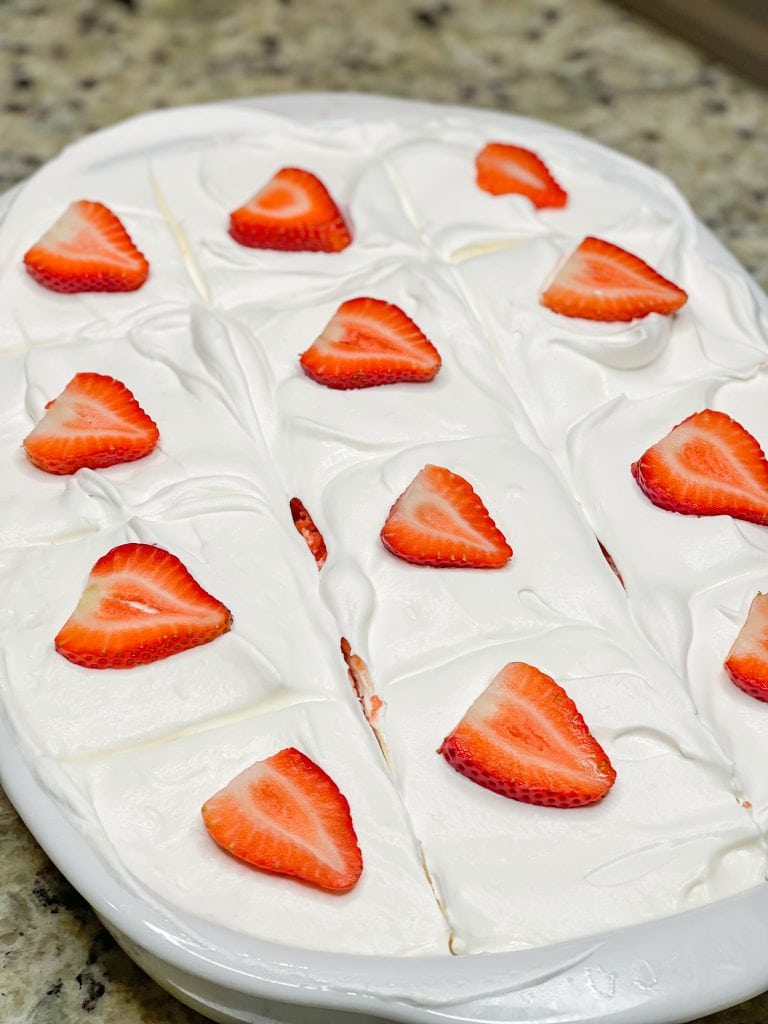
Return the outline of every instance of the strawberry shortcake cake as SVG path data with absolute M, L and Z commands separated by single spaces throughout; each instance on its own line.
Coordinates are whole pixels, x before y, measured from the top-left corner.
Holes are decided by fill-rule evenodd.
M 0 511 L 1 689 L 5 711 L 34 772 L 114 873 L 169 915 L 183 912 L 242 934 L 325 951 L 414 955 L 520 950 L 668 916 L 762 884 L 766 873 L 768 694 L 768 347 L 764 301 L 737 267 L 713 259 L 686 204 L 667 180 L 635 162 L 539 123 L 449 112 L 311 122 L 220 104 L 144 116 L 74 145 L 17 190 L 0 229 L 0 449 L 6 498 Z

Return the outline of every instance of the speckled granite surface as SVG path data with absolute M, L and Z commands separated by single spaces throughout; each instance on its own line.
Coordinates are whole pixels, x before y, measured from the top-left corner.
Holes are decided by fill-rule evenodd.
M 553 121 L 618 148 L 668 173 L 688 196 L 698 214 L 764 285 L 768 285 L 768 95 L 679 42 L 602 0 L 383 0 L 363 7 L 357 0 L 71 0 L 0 0 L 0 190 L 23 178 L 73 138 L 147 108 L 261 93 L 309 89 L 350 89 L 493 107 Z M 74 1024 L 88 1018 L 110 1024 L 201 1024 L 204 1020 L 165 995 L 120 952 L 86 905 L 47 861 L 0 792 L 0 1020 L 5 1024 Z M 767 1024 L 767 996 L 709 1018 L 707 1024 Z

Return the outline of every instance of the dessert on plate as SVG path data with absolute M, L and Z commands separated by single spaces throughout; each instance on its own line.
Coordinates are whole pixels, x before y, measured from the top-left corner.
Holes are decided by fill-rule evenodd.
M 119 879 L 169 916 L 215 923 L 231 932 L 329 952 L 456 955 L 524 949 L 665 917 L 765 882 L 768 797 L 762 755 L 768 730 L 765 588 L 768 575 L 768 494 L 765 314 L 744 275 L 706 256 L 690 209 L 662 176 L 533 121 L 504 138 L 477 118 L 342 120 L 329 128 L 227 105 L 145 116 L 69 149 L 20 188 L 0 228 L 0 452 L 9 497 L 0 510 L 0 621 L 3 707 L 36 774 Z

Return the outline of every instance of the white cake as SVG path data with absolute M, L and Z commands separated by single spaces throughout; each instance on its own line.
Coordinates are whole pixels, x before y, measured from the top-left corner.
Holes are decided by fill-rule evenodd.
M 668 181 L 649 169 L 552 128 L 521 121 L 505 140 L 537 151 L 570 194 L 566 209 L 537 211 L 524 196 L 489 196 L 474 184 L 473 157 L 499 131 L 483 117 L 383 118 L 319 127 L 261 112 L 219 105 L 143 116 L 68 149 L 21 188 L 0 228 L 0 453 L 7 488 L 0 512 L 1 694 L 20 741 L 38 774 L 114 870 L 147 899 L 261 938 L 328 951 L 407 955 L 520 949 L 663 917 L 740 891 L 764 881 L 768 791 L 764 768 L 768 707 L 736 690 L 721 666 L 754 594 L 768 576 L 768 532 L 726 517 L 680 517 L 652 506 L 629 475 L 630 463 L 685 416 L 706 404 L 728 411 L 763 442 L 768 346 L 759 300 L 744 273 L 709 258 L 692 213 Z M 510 660 L 533 663 L 566 687 L 617 770 L 616 787 L 597 806 L 563 811 L 509 800 L 467 782 L 434 751 L 499 669 Z M 249 764 L 285 746 L 297 746 L 332 775 L 349 802 L 366 869 L 352 893 L 335 897 L 237 863 L 210 842 L 199 815 L 200 804 Z M 130 539 L 162 546 L 178 555 L 199 583 L 233 610 L 234 629 L 213 643 L 131 671 L 88 671 L 60 658 L 52 644 L 99 555 Z M 58 478 L 38 471 L 19 444 L 74 373 L 109 373 L 129 387 L 160 427 L 160 447 L 138 462 Z M 391 505 L 426 462 L 448 466 L 471 482 L 515 551 L 511 562 L 494 572 L 429 570 L 392 557 L 378 537 Z M 402 307 L 438 348 L 444 365 L 434 381 L 339 392 L 310 381 L 297 362 L 343 300 L 365 294 Z M 599 235 L 641 256 L 690 292 L 682 312 L 615 325 L 567 319 L 539 306 L 541 287 L 585 234 Z M 147 285 L 127 294 L 55 295 L 25 274 L 22 256 L 73 199 L 98 199 L 114 210 L 151 264 Z M 282 166 L 306 167 L 322 179 L 352 225 L 353 243 L 341 253 L 278 252 L 240 247 L 227 235 L 227 215 Z M 372 731 L 353 692 L 338 644 L 343 636 L 363 660 L 381 706 Z M 328 560 L 320 573 L 291 521 L 289 498 L 301 498 L 327 542 Z M 597 536 L 618 563 L 626 593 L 601 553 Z

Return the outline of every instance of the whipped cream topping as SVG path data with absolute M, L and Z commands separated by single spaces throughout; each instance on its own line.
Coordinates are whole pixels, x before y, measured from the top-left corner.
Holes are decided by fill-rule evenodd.
M 184 912 L 250 935 L 335 951 L 417 953 L 517 949 L 671 914 L 746 888 L 764 878 L 764 774 L 758 760 L 762 708 L 735 689 L 724 698 L 717 639 L 754 596 L 728 586 L 755 573 L 755 552 L 768 549 L 760 528 L 713 519 L 714 544 L 685 539 L 674 523 L 701 524 L 651 507 L 629 476 L 629 463 L 693 408 L 667 419 L 691 392 L 731 402 L 743 425 L 761 406 L 753 385 L 766 362 L 765 311 L 745 275 L 704 255 L 699 227 L 675 189 L 654 171 L 557 130 L 526 122 L 500 139 L 497 122 L 451 116 L 308 124 L 220 104 L 138 118 L 69 149 L 20 190 L 0 230 L 0 449 L 14 500 L 0 511 L 4 703 L 37 771 L 118 874 L 171 914 Z M 509 660 L 528 660 L 563 683 L 618 770 L 618 782 L 603 804 L 573 812 L 531 807 L 491 794 L 453 772 L 434 750 L 499 668 Z M 248 764 L 292 743 L 328 770 L 349 800 L 366 864 L 360 886 L 341 899 L 256 872 L 221 855 L 201 828 L 199 804 Z M 234 629 L 214 643 L 130 672 L 88 672 L 59 659 L 51 645 L 98 555 L 129 538 L 159 544 L 178 555 L 202 585 L 234 611 Z M 43 408 L 79 369 L 108 373 L 125 382 L 160 427 L 160 447 L 144 460 L 70 478 L 48 477 L 27 464 L 19 445 Z M 444 571 L 410 565 L 385 552 L 377 536 L 392 503 L 426 462 L 441 464 L 469 479 L 516 553 L 499 571 Z M 333 392 L 305 378 L 297 362 L 341 302 L 361 294 L 393 301 L 419 324 L 444 358 L 435 382 Z M 42 290 L 24 275 L 22 254 L 73 198 L 98 198 L 114 209 L 152 265 L 148 284 L 132 294 L 59 296 Z M 689 291 L 690 301 L 677 316 L 616 325 L 568 320 L 538 306 L 538 294 L 585 234 L 597 234 L 636 253 Z M 354 242 L 340 254 L 288 253 L 243 249 L 227 235 L 227 214 L 287 164 L 307 168 L 322 179 L 352 225 Z M 536 149 L 570 195 L 565 211 L 537 211 L 522 197 L 485 195 L 474 183 L 474 155 L 491 138 Z M 342 634 L 365 660 L 373 693 L 383 702 L 375 723 L 390 761 L 383 759 L 352 692 L 338 645 Z M 291 496 L 300 496 L 325 537 L 330 557 L 319 575 L 287 511 Z M 596 533 L 615 558 L 628 586 L 626 596 L 597 547 Z
M 537 636 L 527 636 L 481 648 L 390 684 L 383 691 L 387 707 L 376 722 L 386 738 L 396 777 L 452 929 L 452 949 L 457 953 L 518 949 L 660 917 L 728 895 L 764 878 L 765 856 L 750 820 L 736 805 L 730 790 L 727 766 L 715 744 L 701 731 L 678 679 L 656 659 L 617 644 L 609 634 L 582 626 L 565 626 Z M 557 678 L 577 704 L 593 734 L 608 752 L 618 778 L 608 797 L 599 804 L 569 812 L 548 808 L 535 809 L 482 789 L 451 769 L 434 751 L 504 664 L 523 659 Z
M 232 932 L 233 945 L 245 935 L 335 952 L 410 955 L 447 952 L 447 927 L 422 870 L 418 848 L 405 823 L 401 804 L 381 764 L 381 753 L 352 696 L 338 692 L 310 697 L 305 693 L 296 703 L 270 712 L 258 707 L 231 724 L 209 724 L 204 730 L 129 749 L 119 754 L 63 763 L 64 775 L 52 773 L 50 785 L 72 808 L 84 828 L 127 875 L 132 888 L 151 892 L 171 914 L 179 910 L 223 925 Z M 343 897 L 262 872 L 217 851 L 201 823 L 200 806 L 248 765 L 288 746 L 296 746 L 329 773 L 348 800 L 365 867 L 359 883 Z
M 193 307 L 192 312 L 179 308 L 144 317 L 143 322 L 104 333 L 96 341 L 85 329 L 67 338 L 64 344 L 1 356 L 4 372 L 0 385 L 0 402 L 5 413 L 0 428 L 0 453 L 5 469 L 4 481 L 6 500 L 0 508 L 0 548 L 39 543 L 64 543 L 72 536 L 121 522 L 133 510 L 148 506 L 151 514 L 184 500 L 184 494 L 205 486 L 211 494 L 241 492 L 244 504 L 273 504 L 276 479 L 259 470 L 265 448 L 254 411 L 249 416 L 233 385 L 233 373 L 224 371 L 231 346 L 227 331 L 202 307 Z M 38 471 L 27 459 L 20 443 L 42 416 L 45 404 L 61 392 L 74 375 L 86 369 L 116 377 L 131 390 L 141 406 L 160 424 L 161 438 L 157 449 L 146 458 L 98 472 L 84 470 L 73 476 L 58 477 Z
M 84 329 L 91 337 L 100 339 L 119 324 L 122 329 L 164 309 L 193 301 L 198 293 L 179 257 L 178 241 L 171 226 L 157 203 L 150 167 L 145 160 L 130 162 L 117 174 L 108 174 L 99 160 L 92 168 L 75 158 L 76 146 L 35 174 L 29 186 L 18 190 L 4 218 L 0 241 L 0 353 L 24 352 L 35 346 L 51 346 L 65 343 L 73 333 Z M 149 278 L 138 293 L 82 293 L 73 301 L 71 295 L 47 291 L 42 302 L 39 286 L 26 271 L 21 258 L 67 208 L 73 196 L 98 198 L 119 217 L 132 239 L 151 264 Z
M 633 614 L 652 644 L 685 680 L 703 723 L 716 735 L 733 764 L 737 791 L 753 805 L 753 812 L 764 830 L 768 824 L 768 786 L 763 769 L 768 722 L 768 708 L 732 685 L 722 664 L 743 623 L 753 596 L 768 586 L 768 533 L 764 527 L 723 516 L 697 517 L 679 515 L 657 508 L 645 496 L 630 475 L 629 464 L 688 415 L 707 407 L 729 413 L 768 448 L 764 412 L 768 398 L 768 376 L 760 371 L 747 381 L 708 380 L 642 400 L 617 399 L 575 426 L 569 440 L 569 455 L 584 507 L 623 576 Z M 633 523 L 631 535 L 622 526 Z
M 7 696 L 22 726 L 41 750 L 59 757 L 78 757 L 173 735 L 178 729 L 197 728 L 206 722 L 272 705 L 319 697 L 344 690 L 345 670 L 329 621 L 317 600 L 297 599 L 306 592 L 316 598 L 317 584 L 300 548 L 289 515 L 279 521 L 267 510 L 240 511 L 240 495 L 219 496 L 220 511 L 172 512 L 152 520 L 133 514 L 127 523 L 64 543 L 9 549 L 1 553 L 5 597 L 0 628 L 4 641 Z M 231 609 L 237 626 L 218 641 L 195 650 L 195 657 L 178 657 L 126 670 L 81 671 L 54 652 L 53 637 L 75 607 L 94 561 L 116 545 L 133 541 L 156 544 L 178 555 L 198 582 Z M 297 646 L 295 635 L 306 637 L 306 646 Z M 290 617 L 281 610 L 295 604 Z
M 620 586 L 600 554 L 593 535 L 571 514 L 571 505 L 559 483 L 526 447 L 511 437 L 481 436 L 461 441 L 430 443 L 408 448 L 385 460 L 370 460 L 326 483 L 321 503 L 333 542 L 321 579 L 321 591 L 350 641 L 370 667 L 375 684 L 381 691 L 391 681 L 507 638 L 535 634 L 575 621 L 622 631 Z M 427 461 L 445 467 L 469 480 L 514 551 L 513 560 L 498 570 L 438 571 L 408 563 L 387 552 L 378 536 L 390 507 Z M 361 507 L 355 496 L 369 494 L 377 499 Z
M 622 231 L 605 232 L 606 239 L 635 253 L 689 292 L 689 302 L 672 318 L 655 314 L 629 323 L 601 323 L 560 316 L 537 304 L 540 289 L 573 247 L 549 236 L 461 263 L 455 270 L 464 292 L 490 336 L 498 362 L 523 403 L 540 438 L 567 473 L 566 440 L 569 430 L 582 418 L 622 395 L 636 400 L 713 378 L 749 379 L 768 361 L 768 320 L 744 278 L 735 269 L 712 263 L 679 240 L 674 247 L 664 246 L 665 232 L 633 230 L 627 224 Z
M 169 913 L 184 911 L 249 935 L 340 952 L 419 954 L 448 951 L 448 929 L 422 865 L 420 852 L 378 747 L 349 684 L 336 626 L 320 600 L 318 572 L 293 524 L 286 494 L 266 453 L 256 421 L 238 399 L 239 381 L 224 325 L 203 309 L 186 316 L 179 310 L 117 340 L 69 344 L 26 356 L 27 396 L 13 423 L 43 404 L 50 385 L 69 378 L 81 365 L 98 366 L 132 382 L 147 408 L 159 409 L 161 447 L 141 464 L 137 462 L 97 473 L 81 471 L 70 480 L 75 499 L 62 508 L 48 537 L 41 519 L 22 537 L 5 536 L 0 559 L 4 598 L 0 618 L 4 662 L 1 680 L 4 705 L 22 741 L 34 752 L 37 773 L 126 882 Z M 328 770 L 350 802 L 365 862 L 364 880 L 344 902 L 288 880 L 265 876 L 221 854 L 203 829 L 199 806 L 248 764 L 294 744 Z M 82 671 L 55 653 L 52 638 L 77 603 L 92 564 L 111 547 L 130 540 L 156 544 L 178 555 L 197 581 L 231 608 L 233 629 L 213 643 L 130 671 Z M 19 490 L 31 509 L 41 497 L 24 489 L 25 480 L 53 489 L 45 499 L 56 508 L 61 477 L 29 473 L 19 443 Z M 244 895 L 243 880 L 259 878 Z

